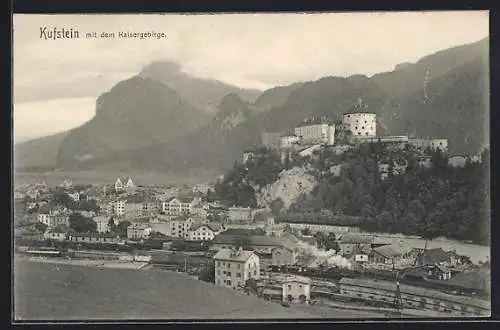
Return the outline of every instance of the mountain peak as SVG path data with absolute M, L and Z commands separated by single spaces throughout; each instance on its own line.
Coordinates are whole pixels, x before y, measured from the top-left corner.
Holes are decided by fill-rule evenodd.
M 147 77 L 162 83 L 168 86 L 174 90 L 184 99 L 188 101 L 200 109 L 210 113 L 215 113 L 223 97 L 233 93 L 238 95 L 244 100 L 248 102 L 253 102 L 262 93 L 258 90 L 244 89 L 224 83 L 215 79 L 200 78 L 189 74 L 183 71 L 181 65 L 175 62 L 169 61 L 156 61 L 143 68 L 140 74 L 141 77 Z

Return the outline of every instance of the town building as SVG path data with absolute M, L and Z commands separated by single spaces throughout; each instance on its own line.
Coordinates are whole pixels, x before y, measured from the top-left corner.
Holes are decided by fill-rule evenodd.
M 213 186 L 207 183 L 199 183 L 201 184 L 197 184 L 192 187 L 192 192 L 195 194 L 199 193 L 200 194 L 206 195 L 208 191 L 209 190 L 213 190 Z
M 191 227 L 195 221 L 194 217 L 186 215 L 180 215 L 167 222 L 170 227 L 166 235 L 179 238 L 186 239 L 189 237 L 189 231 Z
M 389 245 L 384 245 L 377 247 L 373 248 L 369 256 L 369 261 L 373 263 L 380 264 L 384 264 L 393 266 L 403 261 L 403 259 L 410 260 L 414 261 L 413 254 L 413 249 L 399 244 L 391 244 Z
M 82 243 L 101 244 L 118 244 L 120 241 L 119 237 L 115 234 L 107 233 L 69 233 L 69 240 L 72 242 Z
M 231 222 L 247 222 L 251 220 L 252 214 L 252 209 L 248 207 L 238 207 L 235 206 L 228 208 L 228 221 Z
M 131 240 L 139 240 L 144 239 L 150 236 L 152 229 L 152 228 L 149 224 L 139 223 L 135 223 L 127 227 L 127 238 Z
M 66 178 L 66 179 L 62 180 L 64 181 L 60 184 L 60 187 L 64 189 L 68 189 L 72 187 L 73 184 L 71 179 Z
M 142 203 L 142 213 L 143 215 L 154 214 L 158 213 L 161 208 L 161 203 L 156 201 L 145 201 L 143 202 Z
M 467 163 L 469 161 L 469 157 L 468 156 L 460 155 L 453 155 L 448 158 L 448 164 L 453 167 L 464 167 Z
M 70 232 L 75 232 L 72 228 L 67 228 L 60 226 L 55 227 L 55 228 L 47 230 L 44 234 L 44 238 L 48 240 L 59 241 L 63 241 L 67 239 Z
M 293 248 L 285 246 L 279 246 L 272 249 L 272 265 L 275 266 L 294 265 L 297 263 L 298 255 L 296 251 Z
M 139 216 L 143 215 L 143 203 L 131 202 L 126 202 L 123 209 L 124 211 L 124 215 L 130 216 L 132 217 Z
M 280 148 L 283 149 L 288 149 L 293 148 L 297 146 L 301 140 L 301 139 L 299 136 L 295 135 L 284 135 L 280 137 Z
M 354 137 L 361 137 L 365 138 L 370 137 L 376 137 L 377 128 L 376 115 L 375 113 L 359 112 L 352 112 L 343 114 L 342 121 L 343 125 L 351 131 Z
M 111 228 L 109 226 L 109 218 L 103 215 L 98 215 L 100 216 L 95 216 L 91 219 L 97 224 L 97 232 L 100 233 L 105 233 L 109 232 Z M 113 221 L 116 227 L 117 224 L 118 226 L 119 220 L 115 218 Z
M 311 232 L 313 234 L 317 232 L 338 233 L 359 232 L 359 227 L 355 226 L 328 225 L 322 224 L 309 223 L 287 222 L 282 221 L 280 223 L 286 226 L 287 225 L 296 230 L 302 230 L 308 228 Z
M 188 235 L 188 239 L 193 241 L 204 240 L 210 241 L 214 239 L 216 235 L 218 235 L 223 229 L 222 224 L 214 222 L 209 223 L 193 224 L 189 230 Z
M 345 234 L 340 237 L 337 241 L 340 249 L 339 252 L 342 256 L 349 256 L 358 252 L 363 251 L 367 249 L 371 250 L 372 246 L 375 242 L 375 238 L 370 236 L 348 233 L 350 234 Z
M 121 217 L 125 215 L 125 207 L 126 201 L 124 200 L 119 200 L 115 201 L 112 201 L 107 204 L 107 210 L 106 212 L 108 216 L 112 216 Z
M 130 177 L 127 178 L 122 180 L 121 178 L 117 178 L 117 179 L 115 182 L 114 187 L 116 192 L 120 192 L 125 190 L 135 188 L 135 185 Z
M 335 137 L 335 125 L 323 123 L 319 124 L 310 124 L 304 123 L 299 126 L 295 127 L 294 133 L 300 140 L 300 144 L 315 144 L 334 145 Z
M 412 138 L 408 140 L 408 144 L 421 151 L 424 151 L 428 149 L 435 150 L 439 150 L 446 153 L 448 149 L 448 140 L 446 139 L 437 139 L 417 138 Z
M 306 277 L 298 276 L 286 276 L 282 283 L 282 288 L 283 292 L 282 296 L 284 301 L 291 303 L 299 302 L 304 303 L 310 301 L 311 283 L 310 279 Z
M 174 215 L 191 214 L 193 206 L 200 200 L 195 198 L 196 199 L 181 197 L 173 197 L 168 200 L 162 203 L 162 210 L 165 214 L 170 215 Z
M 72 193 L 67 193 L 67 194 L 73 201 L 78 202 L 80 199 L 80 193 L 78 192 L 70 192 Z
M 231 249 L 220 249 L 214 257 L 215 267 L 215 284 L 236 290 L 238 288 L 244 288 L 247 280 L 252 279 L 258 280 L 260 277 L 260 265 L 259 258 L 255 253 L 251 251 Z
M 399 284 L 400 295 L 404 308 L 408 308 L 451 313 L 451 314 L 473 316 L 487 316 L 491 315 L 491 302 L 487 300 L 483 300 L 478 298 L 454 295 L 449 294 L 436 290 L 403 284 Z M 341 295 L 347 298 L 353 299 L 364 300 L 375 302 L 390 303 L 394 301 L 398 283 L 371 279 L 358 279 L 343 277 L 338 283 Z
M 69 226 L 69 218 L 66 214 L 51 210 L 51 211 L 44 213 L 38 213 L 37 216 L 37 220 L 51 228 L 58 226 Z

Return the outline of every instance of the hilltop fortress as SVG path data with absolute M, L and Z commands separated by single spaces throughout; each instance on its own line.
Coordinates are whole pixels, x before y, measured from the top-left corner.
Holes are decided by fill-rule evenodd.
M 381 143 L 403 148 L 407 145 L 411 145 L 418 150 L 424 151 L 430 148 L 432 150 L 439 150 L 445 154 L 448 150 L 448 140 L 441 138 L 411 138 L 407 136 L 377 136 L 377 115 L 367 111 L 367 105 L 363 104 L 361 97 L 354 107 L 352 111 L 344 113 L 342 117 L 342 122 L 337 124 L 330 122 L 325 118 L 318 118 L 306 119 L 295 127 L 292 134 L 284 132 L 264 132 L 262 135 L 262 143 L 264 148 L 276 150 L 280 151 L 283 160 L 290 151 L 296 151 L 302 156 L 310 155 L 315 150 L 317 150 L 323 146 L 333 147 L 337 151 L 341 152 L 364 143 Z M 243 162 L 246 162 L 256 151 L 244 151 Z M 336 136 L 347 136 L 347 141 L 336 141 Z

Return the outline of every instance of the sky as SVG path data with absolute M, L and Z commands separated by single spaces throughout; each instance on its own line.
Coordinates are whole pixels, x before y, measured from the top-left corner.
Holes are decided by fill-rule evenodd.
M 416 61 L 422 57 L 450 47 L 477 41 L 489 35 L 489 15 L 487 11 L 451 12 L 288 14 L 235 14 L 189 15 L 170 14 L 98 15 L 13 15 L 13 31 L 14 141 L 18 142 L 70 129 L 90 120 L 95 112 L 95 99 L 118 82 L 136 75 L 145 66 L 154 61 L 169 60 L 179 63 L 183 71 L 195 76 L 213 78 L 244 88 L 265 89 L 280 85 L 286 85 L 299 81 L 315 80 L 325 76 L 349 76 L 353 74 L 365 74 L 369 76 L 379 72 L 391 71 L 397 63 Z M 121 32 L 164 32 L 166 39 L 125 39 L 85 38 L 86 32 Z M 71 29 L 80 31 L 80 39 L 43 40 L 39 36 L 42 27 Z

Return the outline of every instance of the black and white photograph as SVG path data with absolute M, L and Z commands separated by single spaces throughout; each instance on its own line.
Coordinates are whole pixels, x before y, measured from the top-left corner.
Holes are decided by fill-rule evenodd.
M 451 11 L 291 13 L 133 14 L 14 14 L 12 20 L 12 160 L 12 322 L 189 321 L 229 322 L 361 320 L 475 319 L 491 317 L 490 84 L 489 11 Z

